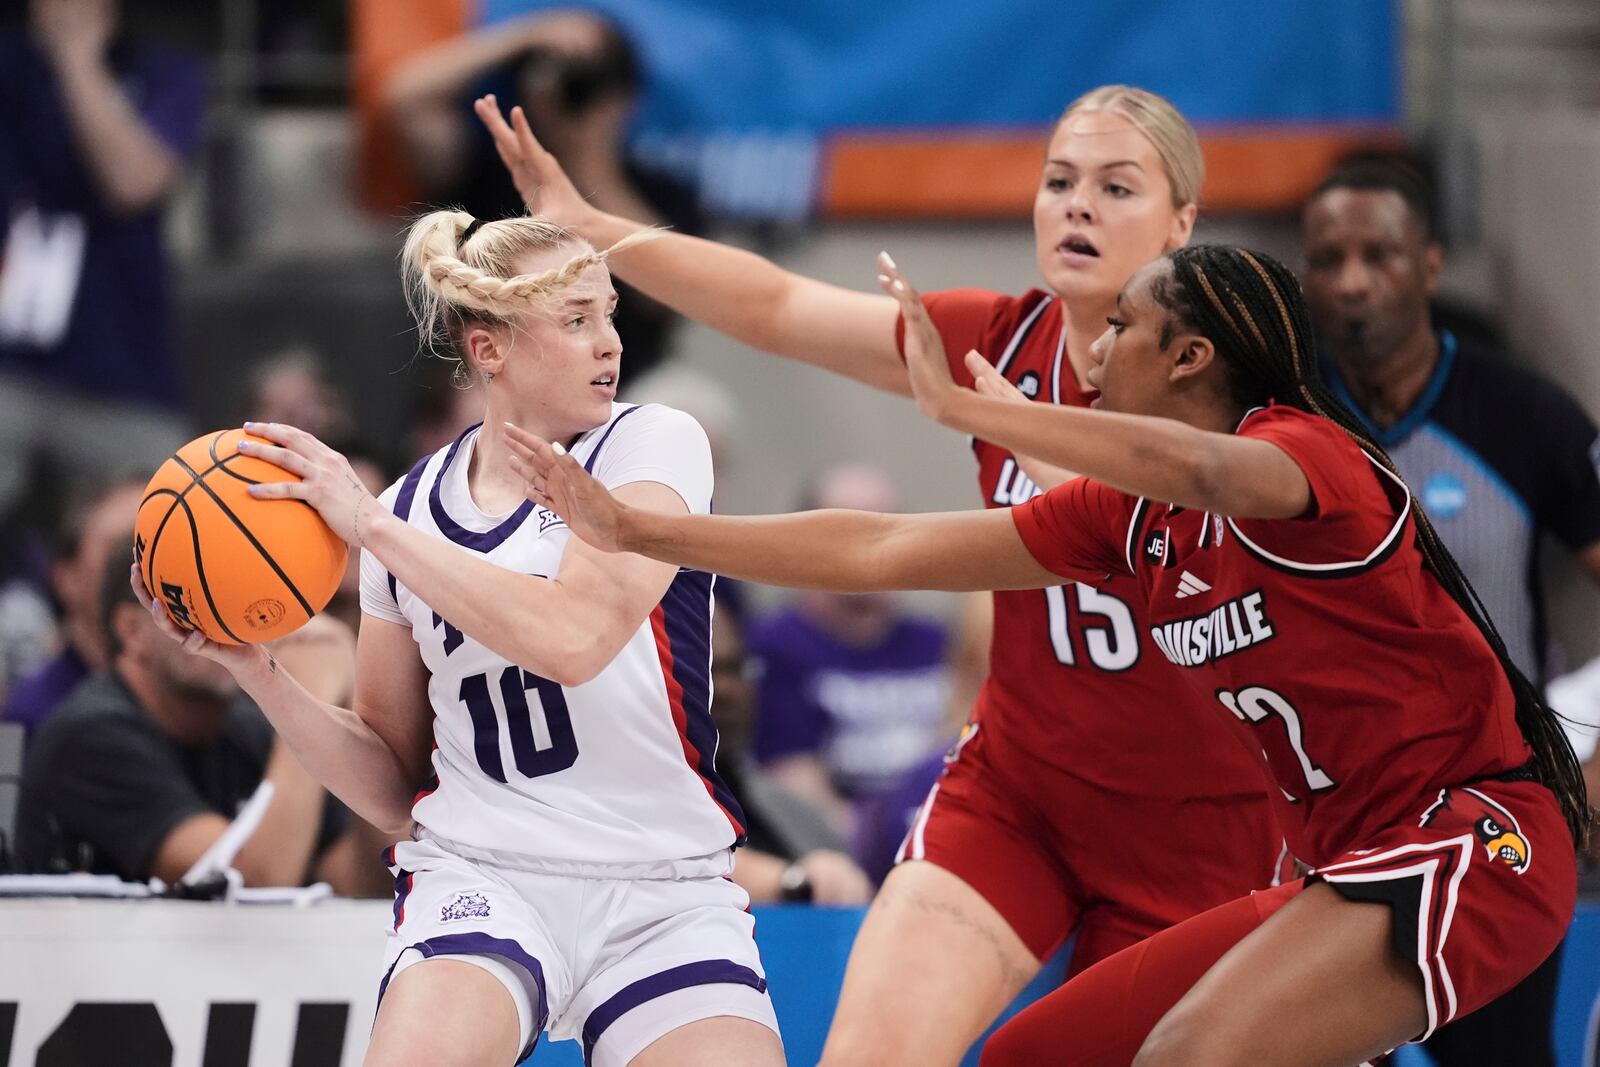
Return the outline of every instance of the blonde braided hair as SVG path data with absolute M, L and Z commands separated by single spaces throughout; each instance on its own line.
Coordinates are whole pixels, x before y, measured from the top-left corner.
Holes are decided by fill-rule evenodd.
M 461 360 L 460 341 L 466 325 L 513 326 L 516 315 L 549 310 L 556 295 L 574 283 L 590 267 L 603 263 L 614 254 L 660 235 L 656 229 L 643 229 L 599 252 L 578 234 L 546 219 L 527 216 L 490 221 L 474 226 L 475 219 L 465 211 L 440 210 L 419 217 L 410 228 L 401 257 L 407 302 L 417 326 L 421 344 L 432 354 Z M 517 264 L 530 255 L 572 245 L 577 253 L 560 266 L 534 274 L 515 274 Z

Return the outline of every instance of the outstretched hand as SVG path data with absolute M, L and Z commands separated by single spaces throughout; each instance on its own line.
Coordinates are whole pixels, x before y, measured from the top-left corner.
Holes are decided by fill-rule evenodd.
M 909 381 L 918 407 L 925 415 L 941 423 L 945 421 L 951 403 L 964 389 L 954 381 L 949 369 L 942 337 L 928 314 L 920 296 L 886 252 L 878 255 L 879 286 L 897 301 L 905 325 L 904 348 Z
M 496 97 L 491 94 L 475 100 L 473 109 L 491 135 L 497 151 L 529 213 L 540 216 L 580 233 L 584 232 L 586 216 L 593 210 L 576 188 L 556 158 L 537 141 L 522 107 L 515 105 L 509 112 L 509 123 L 502 113 Z
M 551 443 L 510 423 L 505 423 L 505 430 L 511 449 L 509 461 L 513 470 L 524 480 L 526 498 L 555 513 L 565 521 L 573 534 L 594 547 L 607 552 L 627 551 L 622 544 L 622 535 L 628 510 L 558 443 Z

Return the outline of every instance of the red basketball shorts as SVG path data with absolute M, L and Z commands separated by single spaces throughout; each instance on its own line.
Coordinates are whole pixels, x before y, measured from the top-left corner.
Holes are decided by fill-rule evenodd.
M 1280 884 L 1292 865 L 1262 789 L 1235 796 L 1178 799 L 1117 793 L 1068 774 L 973 723 L 947 759 L 947 768 L 919 809 L 896 861 L 926 860 L 957 875 L 995 907 L 1041 961 L 1076 931 L 1072 974 L 1156 932 L 1253 890 Z

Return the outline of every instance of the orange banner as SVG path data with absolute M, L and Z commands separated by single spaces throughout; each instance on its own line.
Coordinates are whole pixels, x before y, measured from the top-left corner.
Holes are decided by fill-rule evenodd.
M 824 155 L 819 212 L 828 217 L 929 218 L 1024 218 L 1029 215 L 1041 170 L 1048 131 L 1010 133 L 850 134 L 832 138 Z M 1281 212 L 1295 209 L 1334 163 L 1356 149 L 1398 144 L 1399 132 L 1387 127 L 1318 127 L 1201 130 L 1207 173 L 1202 199 L 1203 209 L 1213 212 Z

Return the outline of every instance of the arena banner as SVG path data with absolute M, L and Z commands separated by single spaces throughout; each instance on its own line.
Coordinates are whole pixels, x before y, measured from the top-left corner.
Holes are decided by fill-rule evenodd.
M 305 907 L 142 900 L 34 900 L 0 899 L 0 1067 L 356 1067 L 361 1061 L 375 1008 L 377 975 L 392 909 L 388 901 L 332 901 Z M 790 1063 L 817 1062 L 862 910 L 783 906 L 755 908 L 756 928 Z M 1555 1028 L 1560 1067 L 1595 1067 L 1594 1046 L 1600 1007 L 1600 904 L 1582 904 L 1566 944 Z M 541 1041 L 530 1060 L 532 1067 L 581 1067 L 579 1043 Z M 1062 972 L 1059 960 L 1013 1005 L 1013 1010 L 1060 984 Z M 1426 1061 L 1410 1050 L 1397 1060 L 1400 1067 L 1421 1067 Z
M 636 41 L 651 83 L 635 130 L 639 152 L 699 184 L 710 208 L 727 215 L 780 219 L 812 215 L 994 217 L 1026 216 L 1048 128 L 1067 102 L 1096 84 L 1129 83 L 1167 94 L 1202 130 L 1211 174 L 1204 196 L 1211 210 L 1277 210 L 1294 205 L 1331 161 L 1355 145 L 1392 137 L 1399 112 L 1399 17 L 1395 0 L 1349 0 L 1336 4 L 1284 4 L 1268 0 L 1167 0 L 1159 4 L 1127 4 L 1112 0 L 996 0 L 976 7 L 965 0 L 821 0 L 775 5 L 754 0 L 594 0 Z M 470 13 L 462 0 L 419 0 L 369 20 L 390 41 L 406 36 L 407 9 L 449 8 L 481 24 L 499 23 L 547 7 L 569 6 L 557 0 L 484 0 Z M 377 0 L 355 0 L 357 52 L 362 53 L 362 8 Z

